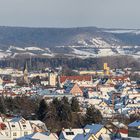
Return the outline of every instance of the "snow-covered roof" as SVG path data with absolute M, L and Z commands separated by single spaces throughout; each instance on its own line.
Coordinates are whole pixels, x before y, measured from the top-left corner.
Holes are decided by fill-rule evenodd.
M 23 119 L 25 118 L 22 117 L 15 117 L 11 119 L 10 122 L 18 122 Z
M 83 134 L 85 130 L 85 133 L 89 133 L 90 129 L 84 129 L 84 130 L 81 128 L 77 128 L 79 129 L 65 129 L 60 133 L 62 134 L 64 139 L 68 139 L 69 140 L 73 139 L 79 134 Z M 61 138 L 62 138 L 62 137 L 61 136 Z
M 9 122 L 10 129 L 13 131 L 16 130 L 16 131 L 20 131 L 20 126 L 18 122 Z
M 137 120 L 133 122 L 128 125 L 128 127 L 140 127 L 140 120 Z
M 126 125 L 122 123 L 118 122 L 112 122 L 113 124 L 119 128 L 126 128 Z
M 90 133 L 86 133 L 84 134 L 78 134 L 72 139 L 75 140 L 86 140 L 92 135 Z
M 29 121 L 24 119 L 23 117 L 17 117 L 13 118 L 10 122 L 18 122 L 19 123 L 22 130 L 32 130 L 32 129 L 31 125 Z
M 94 134 L 95 136 L 104 126 L 100 124 L 90 124 L 92 125 L 87 125 L 83 128 L 88 129 L 90 129 L 90 133 Z
M 30 139 L 39 140 L 57 140 L 58 139 L 56 135 L 52 134 L 46 134 L 38 132 L 37 133 L 33 133 L 29 135 L 22 137 L 16 140 L 32 140 Z

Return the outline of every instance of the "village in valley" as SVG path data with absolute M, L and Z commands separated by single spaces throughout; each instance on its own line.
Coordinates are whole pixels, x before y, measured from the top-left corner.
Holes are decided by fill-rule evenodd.
M 46 140 L 107 140 L 136 139 L 140 139 L 140 80 L 132 77 L 134 75 L 140 75 L 140 71 L 135 71 L 130 68 L 118 69 L 113 69 L 105 62 L 101 70 L 73 70 L 70 75 L 62 73 L 62 67 L 54 68 L 49 67 L 38 71 L 30 71 L 26 62 L 24 68 L 25 69 L 21 70 L 10 68 L 0 68 L 0 110 L 1 114 L 0 119 L 0 140 L 12 140 L 14 139 L 21 140 L 37 139 Z

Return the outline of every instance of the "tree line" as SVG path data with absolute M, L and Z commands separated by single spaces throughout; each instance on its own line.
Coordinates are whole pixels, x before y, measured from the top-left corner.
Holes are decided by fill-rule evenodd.
M 49 58 L 39 57 L 35 57 L 29 58 L 31 57 L 26 57 L 21 59 L 21 56 L 20 58 L 8 59 L 0 60 L 0 67 L 11 67 L 21 69 L 23 69 L 25 62 L 27 62 L 29 70 L 38 70 L 43 69 L 47 67 L 51 67 L 54 68 L 62 66 L 64 69 L 83 69 L 92 70 L 90 69 L 96 70 L 103 69 L 103 63 L 107 62 L 111 68 L 123 68 L 130 67 L 136 70 L 138 70 L 140 69 L 140 65 L 139 60 L 132 58 L 134 57 L 128 56 L 112 56 L 96 58 L 88 58 L 84 59 L 78 58 L 71 58 L 59 56 L 60 57 Z
M 45 122 L 48 128 L 54 132 L 59 131 L 63 128 L 81 128 L 85 126 L 87 124 L 97 123 L 101 123 L 103 118 L 100 111 L 94 108 L 94 106 L 91 106 L 87 108 L 86 112 L 81 111 L 81 109 L 78 101 L 77 98 L 74 97 L 70 100 L 67 99 L 69 98 L 63 97 L 62 99 L 54 98 L 51 102 L 47 103 L 45 99 L 41 100 L 37 114 L 38 114 L 38 119 L 39 119 Z
M 47 100 L 39 98 L 19 97 L 12 98 L 10 97 L 4 97 L 0 96 L 0 113 L 9 116 L 21 116 L 27 119 L 35 120 L 38 119 L 42 121 L 46 124 L 47 128 L 53 132 L 58 132 L 62 130 L 62 128 L 83 128 L 86 124 L 99 123 L 103 123 L 104 119 L 100 111 L 93 106 L 92 105 L 87 107 L 85 111 L 81 108 L 79 102 L 76 97 L 71 98 L 69 101 L 67 97 L 60 98 L 62 99 L 55 98 L 52 100 Z M 140 119 L 140 114 L 136 113 L 138 114 L 133 114 L 129 116 L 129 118 L 125 116 L 122 117 L 125 119 L 119 118 L 118 117 L 118 121 L 123 123 L 127 125 L 132 122 Z
M 55 132 L 60 131 L 63 127 L 66 128 L 71 128 L 69 127 L 76 128 L 81 128 L 85 126 L 86 124 L 97 123 L 101 123 L 103 118 L 99 110 L 95 109 L 94 106 L 91 106 L 87 108 L 86 112 L 82 111 L 80 107 L 80 105 L 77 99 L 77 98 L 74 97 L 70 100 L 69 101 L 67 97 L 63 97 L 62 99 L 54 98 L 52 101 L 48 102 L 46 101 L 48 100 L 38 98 L 20 97 L 10 98 L 12 97 L 2 97 L 1 95 L 0 100 L 0 113 L 3 114 L 13 116 L 21 116 L 25 118 L 26 119 L 38 119 L 44 122 L 45 122 L 46 126 L 53 132 Z

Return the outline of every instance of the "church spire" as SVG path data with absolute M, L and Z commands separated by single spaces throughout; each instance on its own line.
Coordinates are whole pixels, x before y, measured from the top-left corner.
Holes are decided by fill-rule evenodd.
M 24 82 L 27 84 L 29 84 L 28 75 L 28 70 L 27 61 L 24 66 L 23 74 L 24 78 L 23 76 L 24 79 Z

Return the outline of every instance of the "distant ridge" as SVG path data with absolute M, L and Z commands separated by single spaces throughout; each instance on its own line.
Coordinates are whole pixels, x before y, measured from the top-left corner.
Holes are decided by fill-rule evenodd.
M 93 27 L 85 27 L 63 28 L 53 28 L 24 27 L 16 27 L 0 26 L 0 58 L 11 57 L 15 57 L 20 54 L 21 55 L 42 55 L 45 57 L 52 57 L 58 54 L 69 55 L 67 56 L 92 57 L 99 57 L 109 55 L 133 55 L 137 57 L 139 56 L 140 52 L 140 30 L 138 29 L 108 29 Z M 30 47 L 30 50 L 26 49 Z

